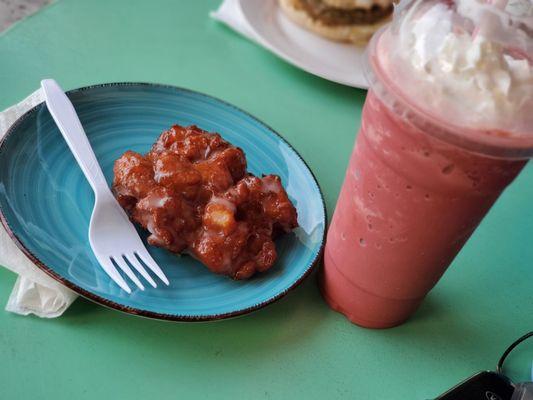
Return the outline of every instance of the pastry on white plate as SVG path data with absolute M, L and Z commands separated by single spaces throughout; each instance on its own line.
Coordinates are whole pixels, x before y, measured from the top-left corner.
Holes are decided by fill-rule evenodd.
M 365 45 L 376 30 L 389 20 L 393 9 L 393 0 L 279 0 L 280 5 L 285 14 L 293 21 L 305 28 L 328 39 L 344 42 L 351 42 L 357 45 Z

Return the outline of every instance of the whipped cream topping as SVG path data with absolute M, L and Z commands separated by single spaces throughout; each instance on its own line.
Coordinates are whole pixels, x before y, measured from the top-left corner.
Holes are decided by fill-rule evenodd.
M 402 85 L 420 107 L 441 115 L 461 126 L 477 129 L 505 132 L 510 135 L 533 135 L 533 67 L 531 63 L 532 54 L 522 48 L 513 48 L 510 39 L 522 40 L 519 36 L 528 34 L 519 30 L 510 33 L 502 31 L 504 24 L 499 25 L 494 19 L 490 20 L 483 11 L 487 4 L 476 0 L 457 0 L 453 8 L 445 2 L 430 1 L 419 7 L 411 7 L 395 25 L 395 33 L 398 37 L 389 36 L 386 41 L 395 45 L 383 50 L 390 53 L 387 68 L 394 69 L 401 65 Z M 516 0 L 508 3 L 516 11 L 520 5 Z M 502 10 L 502 18 L 509 18 L 508 10 Z M 533 39 L 525 36 L 525 44 Z

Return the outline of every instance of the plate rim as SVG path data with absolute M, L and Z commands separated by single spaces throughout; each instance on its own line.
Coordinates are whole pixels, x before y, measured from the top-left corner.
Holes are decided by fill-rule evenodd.
M 103 87 L 141 86 L 171 89 L 177 92 L 184 92 L 208 98 L 231 108 L 243 114 L 266 128 L 291 149 L 308 170 L 318 190 L 322 206 L 324 229 L 317 254 L 307 266 L 302 275 L 297 278 L 289 287 L 274 296 L 248 307 L 224 313 L 204 315 L 195 315 L 189 316 L 185 315 L 161 313 L 124 305 L 107 299 L 80 287 L 57 273 L 40 260 L 37 256 L 33 254 L 11 228 L 0 203 L 0 221 L 9 236 L 17 246 L 29 259 L 35 265 L 53 279 L 85 298 L 100 305 L 128 314 L 158 320 L 178 322 L 204 322 L 221 320 L 245 315 L 261 309 L 279 300 L 300 285 L 311 273 L 321 258 L 324 250 L 328 220 L 327 210 L 322 190 L 314 173 L 302 156 L 285 138 L 270 126 L 248 112 L 220 98 L 198 91 L 174 85 L 146 82 L 111 82 L 84 86 L 66 91 L 66 94 L 70 94 Z M 0 140 L 0 155 L 8 137 L 12 136 L 18 127 L 22 123 L 46 103 L 43 101 L 28 110 L 13 122 Z
M 272 53 L 279 58 L 293 66 L 301 70 L 318 77 L 341 85 L 362 90 L 368 90 L 369 86 L 368 82 L 360 84 L 343 79 L 335 78 L 324 73 L 317 71 L 314 67 L 310 67 L 294 58 L 278 47 L 273 42 L 263 35 L 259 33 L 258 29 L 253 25 L 247 15 L 244 11 L 243 2 L 242 0 L 238 0 L 237 4 L 240 9 L 241 14 L 247 23 L 255 37 L 260 43 L 263 46 Z M 279 7 L 277 0 L 268 0 L 275 2 L 274 7 Z M 366 51 L 366 45 L 364 50 L 362 51 Z M 292 20 L 291 23 L 295 24 Z

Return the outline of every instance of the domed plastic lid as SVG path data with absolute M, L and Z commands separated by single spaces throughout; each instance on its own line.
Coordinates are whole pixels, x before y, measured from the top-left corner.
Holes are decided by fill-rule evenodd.
M 497 156 L 522 158 L 533 156 L 533 2 L 529 0 L 403 0 L 395 9 L 393 22 L 374 37 L 369 49 L 369 59 L 373 72 L 370 77 L 373 87 L 381 98 L 397 109 L 400 104 L 417 113 L 418 121 L 433 122 L 435 134 L 481 152 Z

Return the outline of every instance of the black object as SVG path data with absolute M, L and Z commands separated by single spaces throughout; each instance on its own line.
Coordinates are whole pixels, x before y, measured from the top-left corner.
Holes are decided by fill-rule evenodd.
M 511 400 L 514 393 L 516 394 L 515 399 L 526 399 L 533 398 L 532 383 L 519 384 L 515 392 L 516 386 L 502 373 L 503 365 L 507 356 L 513 351 L 513 349 L 525 340 L 533 336 L 533 331 L 524 335 L 518 339 L 507 348 L 501 357 L 497 365 L 497 372 L 489 371 L 480 372 L 469 378 L 435 399 L 436 400 Z
M 505 376 L 491 371 L 485 371 L 477 374 L 466 380 L 434 400 L 510 400 L 514 392 L 514 386 L 510 380 Z
M 514 348 L 527 339 L 533 336 L 533 331 L 531 331 L 524 335 L 518 339 L 507 348 L 501 357 L 497 365 L 497 372 L 501 374 L 502 372 L 503 365 L 507 356 L 511 353 Z

